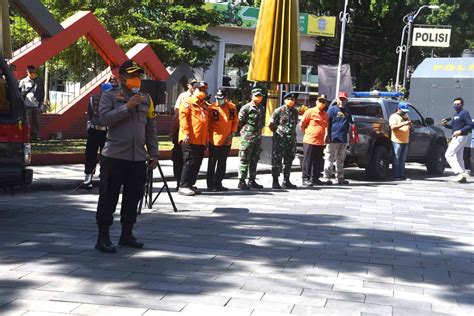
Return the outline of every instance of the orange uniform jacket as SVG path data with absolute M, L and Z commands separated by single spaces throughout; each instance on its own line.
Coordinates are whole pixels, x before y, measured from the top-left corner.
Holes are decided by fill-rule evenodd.
M 225 143 L 226 138 L 233 133 L 237 132 L 238 126 L 238 115 L 236 107 L 233 103 L 227 102 L 224 106 L 220 106 L 217 102 L 212 104 L 209 108 L 209 133 L 210 143 L 216 146 L 231 145 L 231 143 Z
M 183 101 L 180 106 L 179 113 L 179 122 L 180 126 L 179 135 L 179 142 L 181 143 L 186 135 L 189 135 L 190 144 L 199 145 L 207 145 L 208 139 L 208 103 L 205 101 L 199 101 L 195 96 L 191 96 Z
M 304 114 L 301 123 L 301 127 L 304 133 L 303 143 L 314 145 L 324 145 L 327 132 L 328 122 L 328 116 L 327 112 L 318 110 L 320 109 L 315 107 L 307 110 Z

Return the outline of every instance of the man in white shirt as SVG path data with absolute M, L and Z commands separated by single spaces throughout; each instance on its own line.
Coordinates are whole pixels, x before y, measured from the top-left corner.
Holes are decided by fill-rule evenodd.
M 35 66 L 29 65 L 27 68 L 27 76 L 19 82 L 19 88 L 24 99 L 26 109 L 27 119 L 28 125 L 30 126 L 31 136 L 32 140 L 40 140 L 39 136 L 40 118 L 40 114 L 43 110 L 44 95 L 44 85 L 42 80 L 37 75 L 37 70 Z

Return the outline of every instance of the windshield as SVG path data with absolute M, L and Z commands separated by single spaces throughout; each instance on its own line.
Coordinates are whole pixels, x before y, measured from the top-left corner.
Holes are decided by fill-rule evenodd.
M 353 116 L 362 116 L 378 118 L 383 118 L 383 113 L 382 108 L 379 103 L 374 102 L 354 101 L 350 101 L 346 104 L 349 108 L 350 112 Z

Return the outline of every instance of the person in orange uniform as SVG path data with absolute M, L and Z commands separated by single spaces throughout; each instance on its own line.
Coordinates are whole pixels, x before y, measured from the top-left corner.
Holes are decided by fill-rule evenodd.
M 321 185 L 324 183 L 319 178 L 324 168 L 324 161 L 323 156 L 328 125 L 327 102 L 326 95 L 322 94 L 318 98 L 315 107 L 307 110 L 304 114 L 301 123 L 301 128 L 304 134 L 303 143 L 303 156 L 304 154 L 302 171 L 303 185 L 307 187 L 315 185 Z
M 182 195 L 191 196 L 202 193 L 195 186 L 199 170 L 204 156 L 204 152 L 207 145 L 209 136 L 208 125 L 208 109 L 209 103 L 206 102 L 207 90 L 208 86 L 206 82 L 194 82 L 194 94 L 181 103 L 179 111 L 179 121 L 180 127 L 178 140 L 182 147 L 184 164 L 180 182 L 180 187 L 178 193 Z
M 226 170 L 226 163 L 231 147 L 233 135 L 237 132 L 238 126 L 238 115 L 236 107 L 233 103 L 232 104 L 220 89 L 215 96 L 216 102 L 209 107 L 209 156 L 207 174 L 207 184 L 208 190 L 215 191 L 227 191 L 229 190 L 222 185 L 222 180 L 224 179 Z

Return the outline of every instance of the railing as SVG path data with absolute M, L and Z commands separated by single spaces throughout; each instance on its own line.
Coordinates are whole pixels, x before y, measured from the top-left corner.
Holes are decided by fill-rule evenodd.
M 105 82 L 112 73 L 110 68 L 107 68 L 94 78 L 86 84 L 78 89 L 76 89 L 77 85 L 81 85 L 78 83 L 74 83 L 75 88 L 70 91 L 61 92 L 61 91 L 50 90 L 48 94 L 49 103 L 48 108 L 48 113 L 58 113 L 71 104 L 75 102 L 91 88 L 99 82 Z M 60 98 L 57 97 L 60 96 Z

